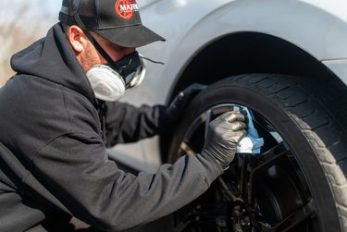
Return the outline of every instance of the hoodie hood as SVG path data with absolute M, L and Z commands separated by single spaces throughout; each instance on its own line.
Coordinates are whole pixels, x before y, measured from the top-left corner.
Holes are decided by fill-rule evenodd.
M 36 42 L 27 48 L 14 55 L 11 60 L 11 66 L 13 70 L 19 74 L 32 75 L 62 85 L 79 93 L 87 97 L 91 102 L 95 103 L 95 96 L 89 83 L 85 73 L 78 61 L 68 41 L 60 23 L 56 23 L 47 33 L 46 37 Z

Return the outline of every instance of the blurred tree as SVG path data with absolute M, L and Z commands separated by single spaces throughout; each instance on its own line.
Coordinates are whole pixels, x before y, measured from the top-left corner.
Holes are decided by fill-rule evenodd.
M 55 17 L 52 14 L 49 3 L 53 1 L 41 0 L 33 0 L 29 1 L 23 0 L 0 0 L 0 42 L 1 46 L 0 59 L 0 86 L 2 86 L 14 73 L 10 66 L 10 60 L 12 55 L 24 48 L 43 36 L 45 32 L 53 22 Z

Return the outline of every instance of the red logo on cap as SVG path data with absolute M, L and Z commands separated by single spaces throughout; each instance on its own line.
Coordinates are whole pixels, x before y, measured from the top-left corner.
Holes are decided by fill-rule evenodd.
M 135 0 L 117 0 L 115 3 L 115 11 L 118 16 L 124 19 L 129 20 L 133 17 L 135 11 L 138 11 L 138 7 Z

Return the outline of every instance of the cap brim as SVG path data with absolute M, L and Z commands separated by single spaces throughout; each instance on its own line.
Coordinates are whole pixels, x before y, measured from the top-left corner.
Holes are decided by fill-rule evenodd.
M 138 25 L 130 26 L 126 27 L 122 27 L 109 29 L 96 30 L 95 32 L 102 36 L 103 37 L 116 44 L 125 47 L 139 47 L 158 41 L 165 41 L 165 39 L 144 26 L 140 24 Z

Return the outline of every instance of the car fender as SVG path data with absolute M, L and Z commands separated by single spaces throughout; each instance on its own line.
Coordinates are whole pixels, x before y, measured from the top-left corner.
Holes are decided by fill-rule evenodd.
M 347 3 L 338 0 L 328 1 L 278 1 L 274 0 L 262 1 L 247 0 L 245 1 L 212 1 L 201 3 L 201 1 L 182 1 L 182 6 L 169 10 L 167 4 L 180 1 L 160 1 L 146 9 L 144 16 L 156 21 L 161 18 L 160 24 L 148 20 L 148 24 L 155 28 L 160 34 L 167 38 L 167 42 L 154 48 L 150 46 L 144 49 L 146 54 L 156 54 L 159 59 L 165 61 L 166 65 L 162 70 L 155 70 L 159 77 L 165 77 L 165 83 L 161 82 L 160 98 L 174 88 L 175 83 L 191 59 L 204 47 L 221 37 L 235 33 L 244 32 L 256 32 L 271 35 L 292 43 L 320 61 L 335 60 L 343 60 L 347 58 L 347 45 L 345 41 L 347 37 Z M 342 80 L 347 84 L 347 77 L 343 76 Z M 336 66 L 329 65 L 330 69 Z M 214 4 L 214 9 L 209 5 Z M 181 25 L 185 25 L 184 30 Z M 339 70 L 339 74 L 344 73 Z M 213 9 L 208 12 L 207 9 Z

